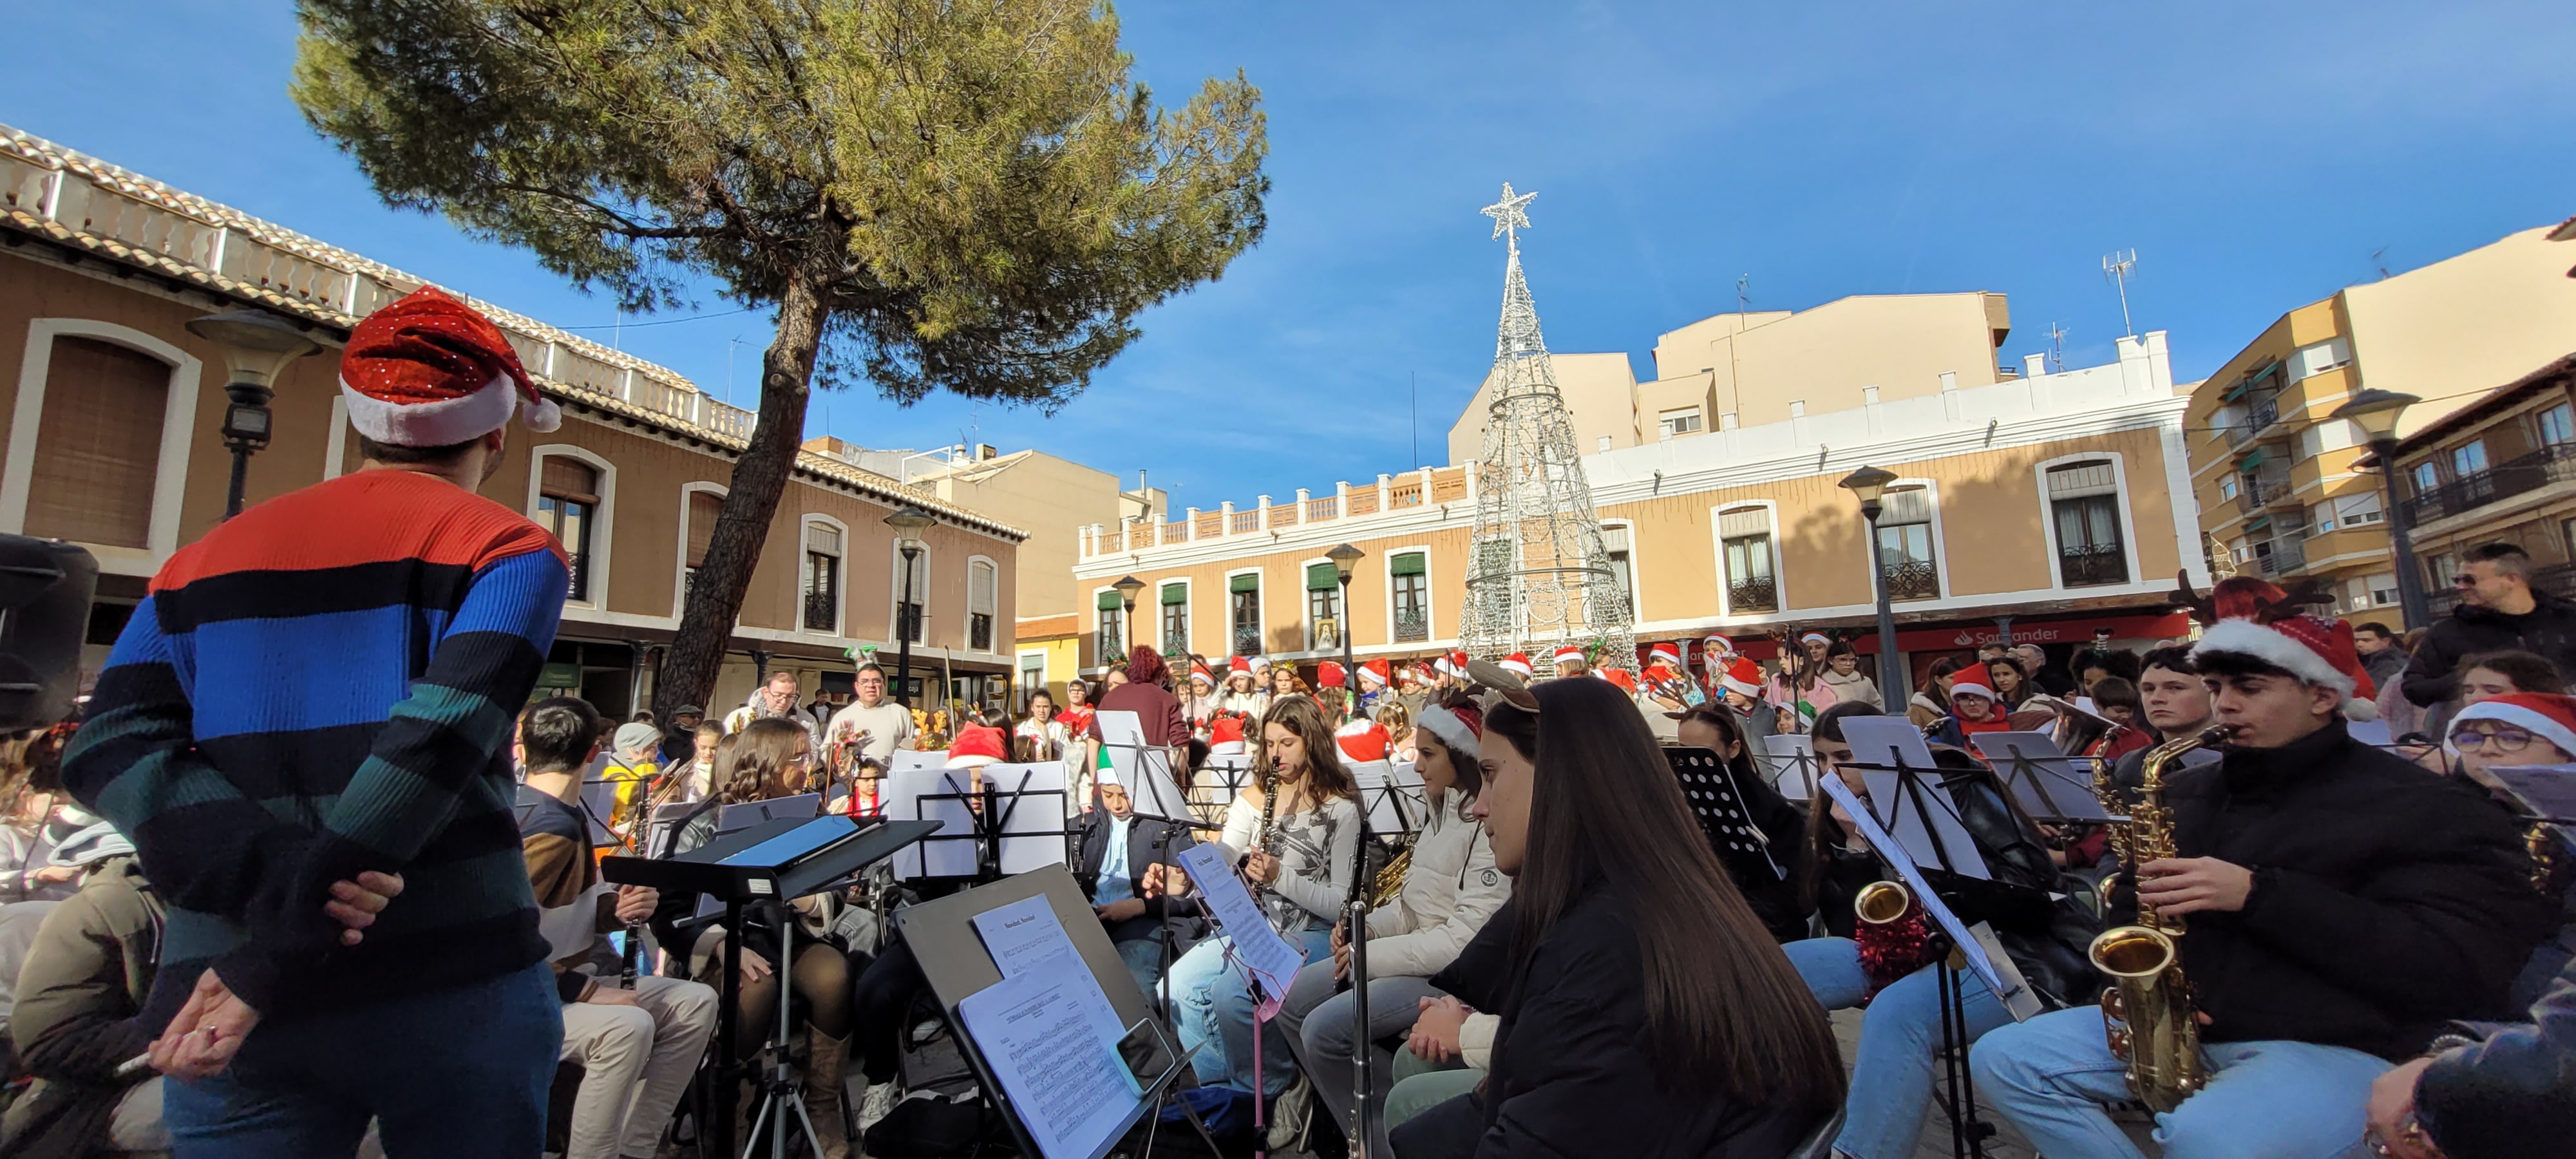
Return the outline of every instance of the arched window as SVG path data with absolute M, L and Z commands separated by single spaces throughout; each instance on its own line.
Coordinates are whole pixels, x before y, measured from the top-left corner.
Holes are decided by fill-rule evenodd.
M 150 548 L 154 502 L 172 373 L 171 364 L 134 349 L 96 338 L 62 335 L 53 338 L 28 487 L 24 530 L 27 535 L 134 549 Z
M 540 484 L 535 521 L 552 531 L 571 559 L 571 574 L 567 600 L 583 602 L 591 601 L 594 537 L 601 501 L 600 472 L 589 464 L 566 455 L 548 455 L 541 460 Z

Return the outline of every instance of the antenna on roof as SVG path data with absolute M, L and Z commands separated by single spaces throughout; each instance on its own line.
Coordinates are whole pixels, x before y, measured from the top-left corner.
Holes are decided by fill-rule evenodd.
M 2135 334 L 2125 290 L 2126 281 L 2132 274 L 2137 263 L 2136 251 L 2131 248 L 2105 255 L 2102 260 L 2102 267 L 2107 279 L 2113 281 L 2118 288 L 2123 314 L 2124 336 L 2134 338 Z
M 2060 373 L 2064 372 L 2063 355 L 2063 338 L 2070 332 L 2061 324 L 2053 322 L 2047 332 L 2052 342 L 2052 352 L 2051 359 L 2054 372 Z
M 2371 262 L 2376 269 L 2380 280 L 2385 280 L 2392 276 L 2383 258 L 2390 246 L 2382 246 L 2371 253 L 2370 258 Z

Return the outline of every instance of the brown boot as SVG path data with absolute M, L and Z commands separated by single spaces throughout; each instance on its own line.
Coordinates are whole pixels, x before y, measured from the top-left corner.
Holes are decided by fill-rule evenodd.
M 820 1030 L 809 1027 L 809 1052 L 802 1083 L 804 1105 L 822 1146 L 824 1159 L 848 1159 L 850 1148 L 847 1121 L 844 1114 L 844 1074 L 849 1042 L 848 1037 L 828 1038 Z

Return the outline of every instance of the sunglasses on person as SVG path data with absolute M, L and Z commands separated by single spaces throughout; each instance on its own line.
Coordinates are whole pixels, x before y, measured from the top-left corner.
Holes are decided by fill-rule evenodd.
M 2528 730 L 2512 725 L 2471 722 L 2463 725 L 2452 734 L 2454 746 L 2463 748 L 2484 747 L 2491 743 L 2498 750 L 2509 753 L 2524 751 L 2537 737 Z

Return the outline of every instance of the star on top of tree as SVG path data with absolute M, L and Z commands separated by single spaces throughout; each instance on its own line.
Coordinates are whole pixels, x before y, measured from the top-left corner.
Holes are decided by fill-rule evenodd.
M 1518 228 L 1528 228 L 1531 224 L 1523 208 L 1538 195 L 1534 192 L 1515 195 L 1510 182 L 1504 182 L 1499 201 L 1479 211 L 1495 220 L 1493 237 L 1499 238 Z

